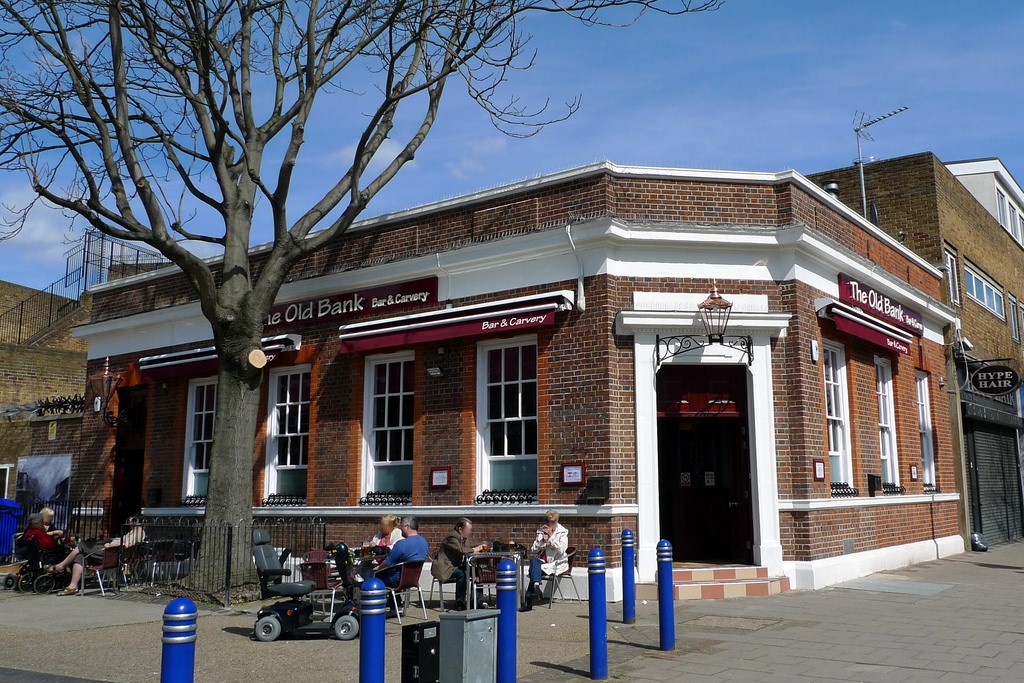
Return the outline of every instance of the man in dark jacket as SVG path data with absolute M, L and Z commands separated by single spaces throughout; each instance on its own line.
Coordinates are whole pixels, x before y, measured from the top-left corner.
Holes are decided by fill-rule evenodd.
M 472 533 L 473 526 L 471 521 L 467 518 L 460 518 L 456 523 L 452 531 L 448 533 L 441 543 L 436 561 L 431 565 L 431 572 L 432 576 L 442 582 L 449 582 L 454 580 L 456 584 L 456 610 L 466 610 L 467 578 L 465 564 L 466 555 L 471 552 L 480 552 L 486 545 L 469 546 L 469 539 Z

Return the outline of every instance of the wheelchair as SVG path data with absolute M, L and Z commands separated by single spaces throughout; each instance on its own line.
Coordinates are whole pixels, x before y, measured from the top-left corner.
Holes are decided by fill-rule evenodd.
M 24 593 L 46 594 L 52 592 L 61 585 L 62 579 L 66 585 L 66 572 L 57 574 L 49 573 L 44 570 L 45 565 L 60 563 L 72 550 L 61 544 L 58 548 L 43 550 L 35 540 L 25 541 L 20 535 L 15 541 L 15 556 L 24 562 L 14 577 L 12 587 Z M 10 579 L 9 574 L 5 579 L 5 587 Z
M 263 529 L 254 529 L 252 533 L 254 559 L 263 599 L 279 597 L 285 600 L 265 606 L 257 612 L 254 633 L 255 639 L 262 642 L 271 642 L 283 635 L 295 634 L 321 636 L 334 636 L 341 640 L 352 640 L 359 634 L 358 606 L 354 596 L 354 586 L 350 580 L 349 554 L 346 546 L 343 553 L 332 552 L 340 575 L 340 583 L 334 586 L 324 584 L 318 587 L 317 582 L 306 580 L 287 583 L 282 582 L 283 577 L 291 575 L 291 571 L 283 566 L 290 552 L 287 548 L 279 556 L 270 542 L 269 533 Z M 327 610 L 318 607 L 309 596 L 318 589 L 331 592 L 331 606 Z M 338 601 L 339 590 L 342 599 Z

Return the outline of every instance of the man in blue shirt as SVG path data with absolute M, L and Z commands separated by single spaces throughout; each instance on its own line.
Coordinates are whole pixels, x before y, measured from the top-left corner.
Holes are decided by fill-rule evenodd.
M 418 534 L 418 521 L 416 517 L 408 516 L 401 519 L 400 528 L 404 537 L 396 542 L 378 570 L 376 576 L 384 582 L 385 586 L 395 588 L 399 585 L 401 568 L 396 564 L 417 561 L 424 561 L 428 559 L 428 544 L 425 538 Z

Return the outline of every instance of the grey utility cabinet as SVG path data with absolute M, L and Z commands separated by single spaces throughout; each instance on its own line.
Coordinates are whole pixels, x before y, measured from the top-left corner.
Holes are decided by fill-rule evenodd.
M 497 609 L 480 609 L 440 614 L 440 656 L 443 663 L 440 673 L 440 683 L 496 683 L 497 618 L 500 613 Z

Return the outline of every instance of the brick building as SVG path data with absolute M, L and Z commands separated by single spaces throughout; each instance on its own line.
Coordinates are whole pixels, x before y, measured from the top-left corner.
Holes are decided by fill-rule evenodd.
M 86 362 L 85 343 L 70 336 L 72 325 L 88 320 L 87 302 L 84 309 L 78 308 L 46 330 L 30 328 L 30 333 L 19 337 L 17 325 L 4 324 L 8 321 L 33 320 L 40 309 L 54 305 L 42 291 L 0 280 L 0 498 L 14 498 L 19 458 L 30 454 L 31 432 L 34 423 L 43 423 L 43 436 L 49 434 L 49 423 L 56 423 L 53 432 L 65 432 L 68 424 L 65 416 L 34 417 L 31 409 L 39 400 L 57 396 L 69 396 L 83 393 L 84 385 L 83 371 Z M 24 303 L 29 301 L 28 310 L 19 310 Z M 64 305 L 68 300 L 62 299 L 56 306 Z M 44 449 L 36 452 L 46 453 L 51 451 Z
M 481 537 L 528 541 L 545 508 L 557 508 L 581 553 L 601 545 L 615 566 L 621 529 L 637 530 L 640 580 L 654 580 L 656 542 L 670 539 L 678 561 L 759 565 L 801 587 L 817 587 L 884 568 L 960 552 L 948 403 L 938 399 L 944 370 L 943 336 L 955 317 L 943 303 L 941 271 L 795 172 L 757 173 L 623 167 L 601 163 L 363 221 L 338 245 L 296 266 L 265 327 L 264 415 L 253 462 L 255 515 L 313 514 L 329 520 L 331 538 L 361 539 L 383 509 L 398 509 L 422 517 L 425 536 L 436 541 L 457 516 L 469 515 Z M 169 269 L 95 287 L 92 320 L 77 331 L 88 342 L 91 374 L 108 362 L 123 378 L 117 401 L 134 415 L 131 429 L 110 430 L 98 419 L 84 420 L 73 486 L 118 498 L 134 496 L 147 514 L 200 514 L 178 501 L 200 502 L 205 491 L 216 391 L 210 329 L 181 274 Z M 723 342 L 710 343 L 697 309 L 714 285 L 733 306 Z M 617 573 L 609 573 L 611 595 L 618 595 Z
M 1020 389 L 999 395 L 987 395 L 975 388 L 972 376 L 995 366 L 1008 366 L 1019 372 L 1024 369 L 1021 331 L 1024 327 L 1024 258 L 1024 192 L 998 159 L 944 163 L 928 152 L 865 165 L 865 187 L 872 214 L 879 226 L 929 262 L 942 268 L 945 275 L 944 302 L 956 311 L 957 321 L 947 338 L 951 407 L 954 422 L 954 448 L 957 455 L 958 490 L 966 493 L 961 520 L 963 528 L 983 533 L 988 543 L 1022 538 L 1022 503 L 1018 445 L 1023 434 Z M 838 197 L 854 208 L 861 205 L 857 168 L 849 167 L 809 176 L 818 183 L 836 182 Z

